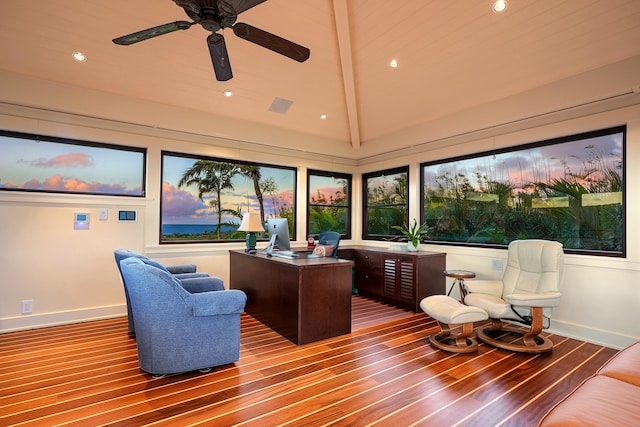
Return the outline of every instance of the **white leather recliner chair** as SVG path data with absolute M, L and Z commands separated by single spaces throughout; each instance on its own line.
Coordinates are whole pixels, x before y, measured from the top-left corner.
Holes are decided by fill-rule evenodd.
M 550 351 L 554 345 L 548 338 L 539 335 L 543 328 L 549 327 L 552 308 L 560 304 L 561 294 L 559 290 L 563 267 L 563 249 L 561 243 L 552 241 L 531 239 L 514 241 L 509 244 L 507 264 L 502 280 L 465 280 L 464 285 L 468 293 L 464 298 L 464 304 L 485 310 L 491 320 L 490 326 L 481 326 L 476 332 L 479 339 L 488 344 L 511 351 L 531 353 L 540 353 Z M 504 320 L 528 326 L 529 331 L 507 324 Z

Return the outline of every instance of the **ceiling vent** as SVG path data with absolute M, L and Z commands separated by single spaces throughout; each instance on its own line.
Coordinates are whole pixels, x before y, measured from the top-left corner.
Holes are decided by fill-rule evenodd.
M 283 114 L 283 115 L 287 113 L 293 102 L 293 101 L 288 100 L 275 97 L 269 108 L 269 111 L 274 112 L 279 114 Z

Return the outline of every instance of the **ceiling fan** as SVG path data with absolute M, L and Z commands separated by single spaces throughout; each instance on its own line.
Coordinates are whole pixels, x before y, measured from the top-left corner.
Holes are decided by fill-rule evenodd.
M 178 6 L 182 7 L 192 21 L 176 21 L 140 31 L 113 39 L 114 43 L 120 45 L 129 45 L 179 30 L 186 30 L 196 23 L 212 33 L 206 37 L 217 81 L 229 81 L 233 76 L 223 35 L 216 33 L 219 29 L 232 28 L 235 35 L 239 37 L 302 63 L 310 57 L 310 49 L 245 23 L 236 23 L 237 15 L 267 0 L 173 0 Z

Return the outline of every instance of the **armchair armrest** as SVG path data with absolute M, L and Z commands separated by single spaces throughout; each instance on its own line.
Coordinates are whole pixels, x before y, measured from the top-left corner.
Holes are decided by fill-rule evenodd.
M 213 291 L 220 291 L 225 290 L 224 284 L 222 279 L 218 277 L 208 276 L 206 277 L 201 277 L 179 278 L 179 280 L 184 289 L 193 294 L 198 293 Z
M 166 265 L 166 269 L 172 274 L 185 273 L 195 273 L 196 271 L 196 265 L 192 264 L 183 264 L 185 265 L 167 266 Z
M 196 272 L 194 273 L 181 273 L 173 274 L 171 275 L 181 281 L 186 279 L 199 278 L 205 277 L 209 277 L 211 276 L 207 273 L 201 272 L 203 273 Z
M 210 316 L 232 314 L 239 314 L 243 312 L 246 302 L 246 294 L 240 290 L 233 289 L 232 290 L 205 292 L 201 293 L 191 294 L 192 307 L 194 316 Z
M 464 285 L 468 293 L 477 293 L 486 294 L 498 297 L 501 297 L 503 288 L 503 282 L 500 280 L 465 280 Z
M 560 305 L 561 292 L 544 292 L 542 293 L 515 293 L 504 296 L 504 300 L 508 303 L 514 306 L 535 307 L 556 307 Z

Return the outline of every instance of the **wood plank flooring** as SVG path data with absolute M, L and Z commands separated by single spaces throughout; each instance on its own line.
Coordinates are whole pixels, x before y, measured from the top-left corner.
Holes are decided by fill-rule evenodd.
M 408 312 L 354 296 L 352 334 L 302 346 L 296 346 L 249 316 L 243 315 L 241 321 L 241 355 L 239 361 L 209 374 L 187 373 L 155 379 L 139 370 L 135 341 L 127 332 L 126 318 L 120 318 L 10 333 L 0 335 L 0 426 L 45 426 L 56 425 L 99 426 L 180 426 L 185 425 L 248 426 L 534 426 L 548 409 L 599 368 L 616 350 L 558 336 L 549 336 L 555 344 L 553 351 L 542 355 L 525 355 L 500 350 L 481 344 L 477 354 L 457 355 L 433 349 L 426 338 L 438 329 L 436 322 L 425 314 Z

